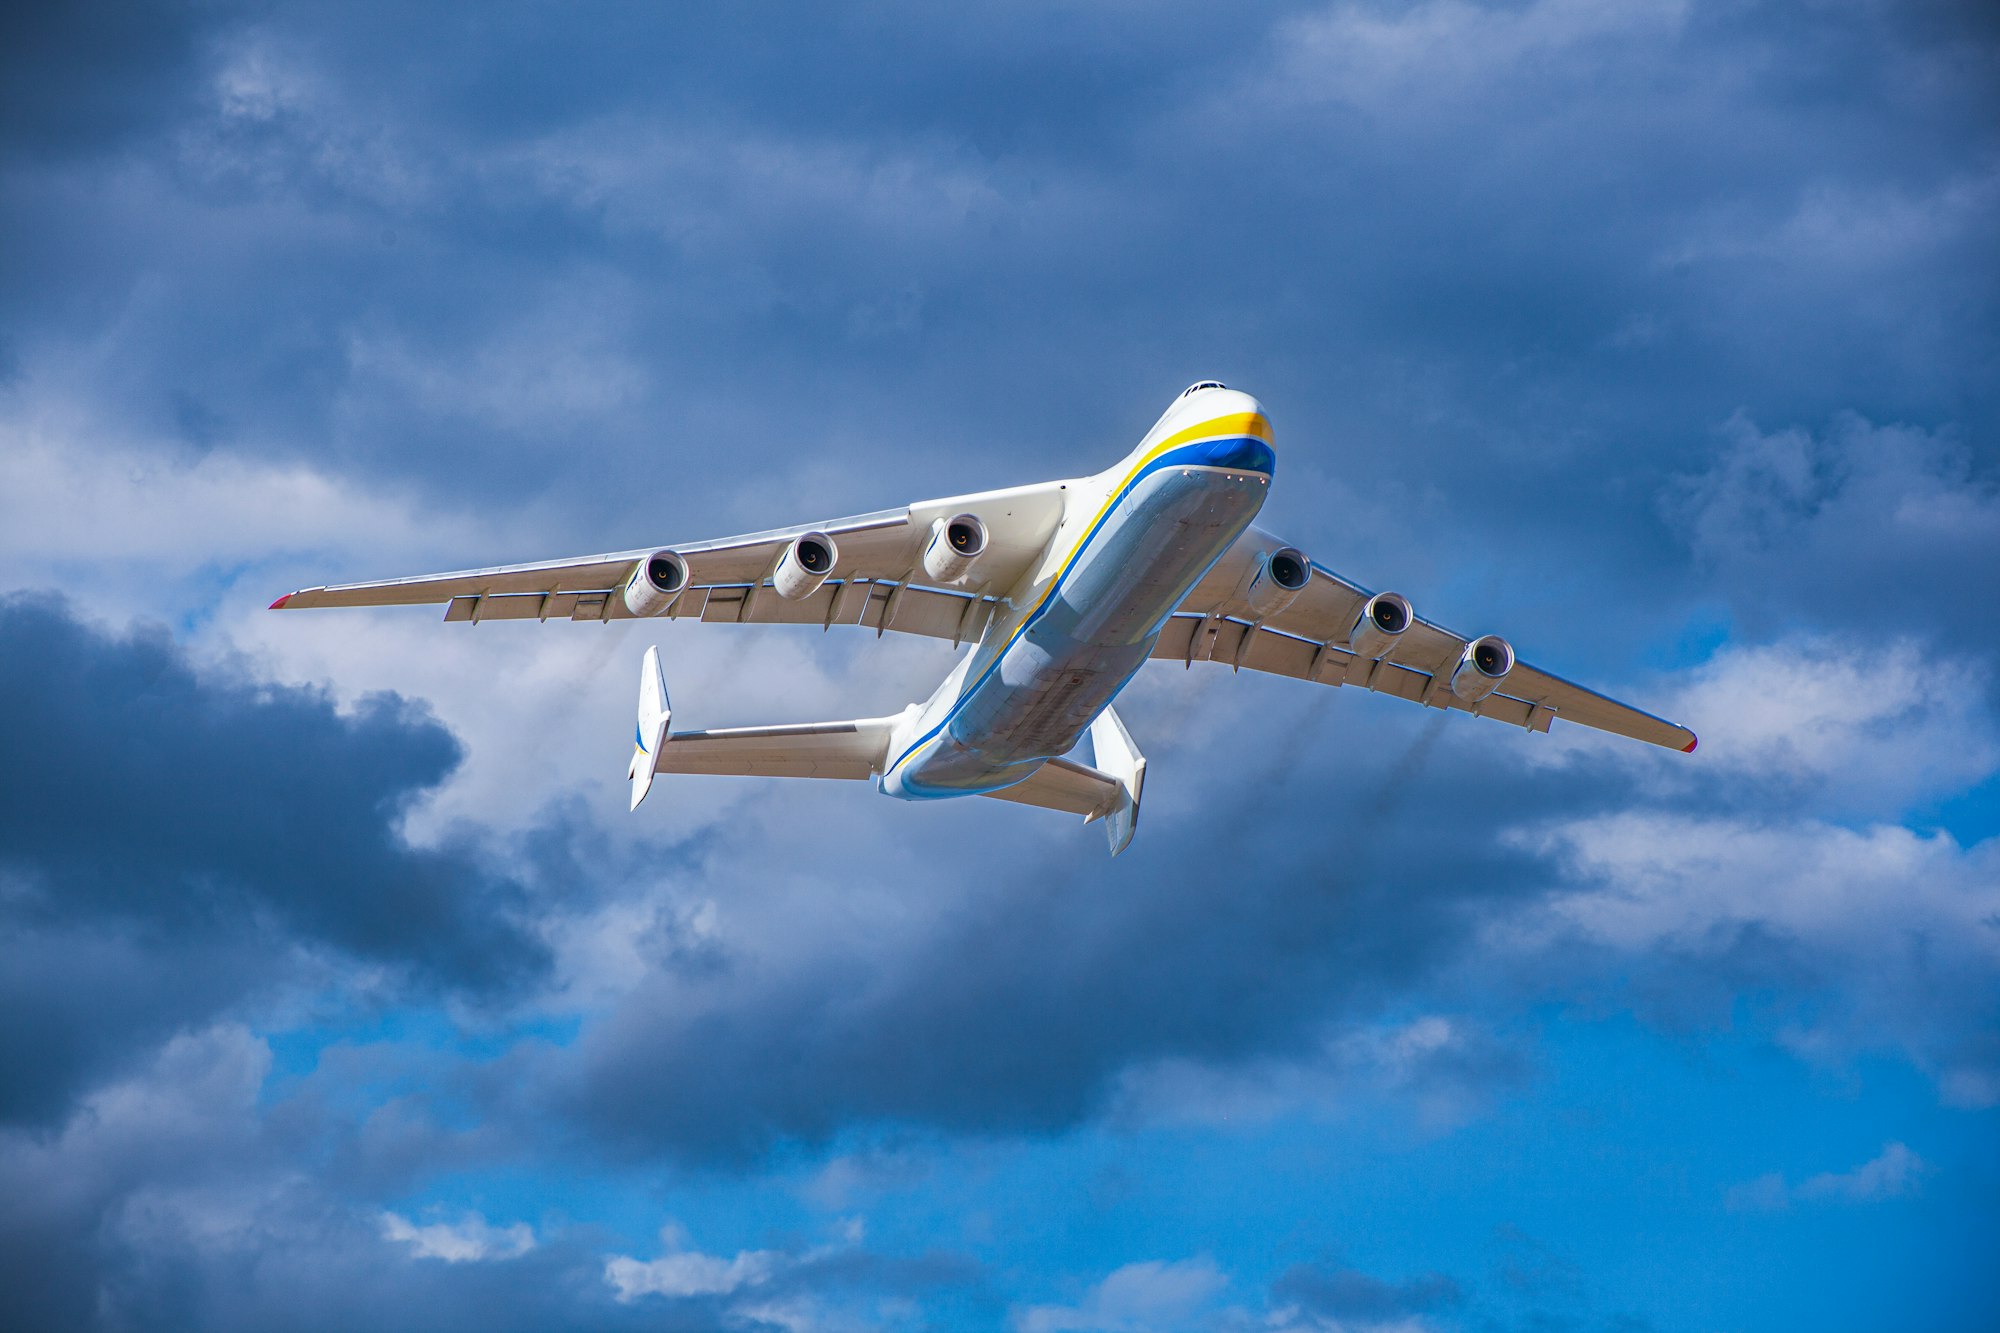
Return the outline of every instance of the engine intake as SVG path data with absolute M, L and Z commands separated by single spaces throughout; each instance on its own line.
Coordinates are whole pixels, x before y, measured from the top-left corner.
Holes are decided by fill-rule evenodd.
M 651 617 L 666 614 L 688 586 L 689 572 L 686 560 L 673 550 L 658 550 L 637 564 L 625 582 L 622 595 L 626 608 L 636 617 Z
M 952 583 L 963 577 L 987 547 L 987 531 L 983 522 L 974 514 L 962 513 L 953 517 L 939 519 L 933 526 L 931 536 L 923 555 L 923 569 L 932 580 L 942 583 Z
M 1449 680 L 1451 692 L 1464 702 L 1474 703 L 1492 695 L 1515 665 L 1515 652 L 1507 641 L 1497 636 L 1488 635 L 1474 640 L 1466 646 Z
M 1312 569 L 1309 559 L 1298 548 L 1284 547 L 1270 553 L 1266 559 L 1260 561 L 1244 594 L 1246 603 L 1252 614 L 1260 620 L 1278 613 L 1292 604 L 1310 581 Z
M 1404 596 L 1392 592 L 1374 594 L 1363 606 L 1348 634 L 1347 648 L 1359 659 L 1376 660 L 1388 654 L 1415 619 L 1411 604 Z
M 823 532 L 808 532 L 795 539 L 786 549 L 773 574 L 773 587 L 782 597 L 795 600 L 809 596 L 823 585 L 832 572 L 838 558 L 838 550 L 832 538 Z

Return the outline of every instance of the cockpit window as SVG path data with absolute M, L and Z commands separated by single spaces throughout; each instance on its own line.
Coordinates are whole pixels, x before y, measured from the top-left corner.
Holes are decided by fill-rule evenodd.
M 1202 381 L 1190 385 L 1180 396 L 1184 398 L 1200 391 L 1211 389 L 1223 389 L 1227 386 L 1217 381 Z

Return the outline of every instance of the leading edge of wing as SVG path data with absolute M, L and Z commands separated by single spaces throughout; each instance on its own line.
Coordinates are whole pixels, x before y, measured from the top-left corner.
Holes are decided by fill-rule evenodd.
M 1258 557 L 1287 544 L 1273 534 L 1254 525 L 1191 592 L 1174 618 L 1212 616 L 1206 623 L 1219 631 L 1223 623 L 1241 627 L 1224 636 L 1225 642 L 1187 640 L 1186 660 L 1217 660 L 1325 683 L 1357 683 L 1347 670 L 1352 655 L 1343 648 L 1346 629 L 1373 591 L 1315 560 L 1309 560 L 1314 576 L 1303 596 L 1278 613 L 1260 619 L 1243 603 L 1241 592 Z M 1471 639 L 1418 615 L 1383 662 L 1388 669 L 1364 672 L 1360 681 L 1377 692 L 1512 722 L 1530 729 L 1546 731 L 1551 720 L 1560 719 L 1683 752 L 1691 752 L 1698 742 L 1693 730 L 1520 661 L 1487 704 L 1465 704 L 1448 691 L 1434 688 L 1453 667 Z M 1172 649 L 1156 656 L 1183 656 Z
M 269 609 L 310 609 L 332 607 L 438 603 L 466 593 L 601 591 L 616 586 L 637 562 L 661 548 L 649 547 L 568 559 L 508 565 L 301 589 L 278 598 Z M 815 530 L 836 536 L 908 524 L 910 507 L 875 512 L 819 524 L 805 524 L 671 547 L 682 556 L 698 556 L 790 540 Z M 543 576 L 559 575 L 553 582 Z
M 1614 698 L 1524 662 L 1518 662 L 1496 693 L 1528 705 L 1547 705 L 1561 719 L 1690 756 L 1701 741 L 1689 728 Z M 1448 656 L 1456 656 L 1473 639 L 1424 616 L 1416 616 L 1409 630 L 1428 630 L 1448 643 Z M 1364 601 L 1374 595 L 1373 591 L 1311 559 L 1313 573 L 1323 575 Z M 1573 695 L 1585 704 L 1584 713 L 1601 713 L 1597 722 L 1581 716 L 1573 700 L 1566 710 L 1561 695 Z M 1666 730 L 1667 736 L 1651 735 L 1646 722 Z M 1403 667 L 1415 667 L 1411 662 L 1398 662 Z M 1547 685 L 1538 689 L 1538 680 Z

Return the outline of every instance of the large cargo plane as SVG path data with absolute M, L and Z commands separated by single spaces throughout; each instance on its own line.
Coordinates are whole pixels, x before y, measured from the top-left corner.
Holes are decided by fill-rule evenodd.
M 447 622 L 517 619 L 597 621 L 664 616 L 706 622 L 850 625 L 947 639 L 970 647 L 930 698 L 884 718 L 674 732 L 657 646 L 647 650 L 641 670 L 638 721 L 629 775 L 635 810 L 659 772 L 873 780 L 881 793 L 913 801 L 981 794 L 1104 820 L 1113 855 L 1128 846 L 1136 825 L 1146 763 L 1111 702 L 1148 661 L 1212 662 L 1330 685 L 1351 685 L 1544 733 L 1559 719 L 1684 752 L 1696 748 L 1693 732 L 1525 664 L 1500 636 L 1466 638 L 1416 616 L 1406 596 L 1362 588 L 1253 524 L 1271 485 L 1276 458 L 1266 413 L 1250 395 L 1207 380 L 1185 389 L 1127 457 L 1094 475 L 924 502 L 875 513 L 712 541 L 293 592 L 272 605 L 289 609 L 443 603 Z

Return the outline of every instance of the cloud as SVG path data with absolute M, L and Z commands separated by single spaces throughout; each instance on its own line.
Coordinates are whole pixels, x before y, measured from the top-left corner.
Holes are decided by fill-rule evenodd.
M 1682 0 L 1648 0 L 1643 4 L 1609 5 L 1583 0 L 1546 0 L 1505 8 L 1448 0 L 1389 9 L 1360 3 L 1334 3 L 1281 21 L 1276 44 L 1283 54 L 1276 83 L 1291 98 L 1356 106 L 1403 121 L 1421 114 L 1411 104 L 1444 103 L 1467 108 L 1491 101 L 1496 85 L 1570 77 L 1598 78 L 1606 62 L 1631 58 L 1630 44 L 1672 42 L 1686 22 L 1690 6 Z
M 1877 1157 L 1845 1173 L 1820 1173 L 1801 1182 L 1796 1192 L 1800 1199 L 1866 1202 L 1902 1197 L 1914 1191 L 1918 1182 L 1931 1168 L 1902 1142 L 1889 1142 Z
M 507 920 L 507 907 L 522 900 L 520 884 L 488 873 L 469 850 L 415 850 L 400 840 L 395 821 L 416 794 L 442 780 L 459 759 L 456 745 L 444 730 L 394 696 L 377 696 L 345 716 L 319 691 L 268 684 L 223 670 L 200 674 L 159 630 L 116 639 L 84 626 L 55 599 L 14 596 L 1 602 L 0 685 L 22 710 L 12 737 L 16 757 L 40 778 L 0 816 L 6 864 L 41 909 L 60 919 L 90 912 L 115 919 L 195 922 L 268 913 L 292 933 L 453 982 L 492 988 L 541 967 L 541 949 Z M 91 837 L 76 837 L 78 820 L 92 823 Z
M 213 585 L 188 587 L 222 569 L 269 569 L 347 551 L 368 550 L 379 559 L 413 559 L 455 544 L 470 548 L 477 527 L 466 520 L 412 505 L 407 498 L 374 491 L 305 463 L 186 448 L 183 441 L 121 430 L 114 415 L 77 403 L 85 388 L 37 381 L 18 386 L 0 424 L 0 567 L 14 585 L 97 578 L 102 571 L 124 571 L 129 579 L 91 590 L 92 611 L 168 612 L 167 600 L 203 603 L 215 595 Z
M 276 1068 L 271 1045 L 239 1024 L 225 1023 L 172 1037 L 140 1066 L 91 1090 L 52 1131 L 0 1127 L 0 1271 L 11 1321 L 24 1328 L 215 1329 L 401 1327 L 528 1330 L 583 1323 L 602 1328 L 856 1327 L 927 1294 L 958 1291 L 978 1282 L 977 1267 L 951 1254 L 887 1255 L 869 1251 L 860 1219 L 841 1221 L 824 1244 L 754 1252 L 737 1263 L 691 1252 L 677 1228 L 666 1232 L 667 1254 L 649 1264 L 608 1254 L 604 1231 L 568 1223 L 494 1225 L 479 1212 L 441 1204 L 418 1210 L 383 1209 L 374 1201 L 384 1189 L 403 1192 L 355 1169 L 346 1116 L 318 1116 Z M 629 1291 L 609 1278 L 632 1264 Z M 447 1168 L 435 1153 L 418 1174 Z
M 2000 1081 L 2000 1052 L 1988 1038 L 1995 1020 L 1993 979 L 2000 974 L 2000 838 L 1964 847 L 1949 835 L 1878 825 L 1857 830 L 1811 821 L 1776 825 L 1754 817 L 1694 816 L 1630 812 L 1561 823 L 1522 840 L 1557 860 L 1568 883 L 1538 910 L 1495 919 L 1487 929 L 1488 948 L 1541 969 L 1577 943 L 1609 953 L 1608 967 L 1645 977 L 1653 964 L 1673 972 L 1667 993 L 1686 1001 L 1755 988 L 1784 997 L 1781 1038 L 1801 1055 L 1838 1062 L 1859 1051 L 1896 1045 L 1932 1073 L 1947 1101 L 1990 1106 Z M 1602 967 L 1569 957 L 1566 970 Z
M 1971 658 L 1943 658 L 1907 638 L 1852 639 L 1813 636 L 1764 645 L 1731 646 L 1688 675 L 1675 710 L 1683 716 L 1699 716 L 1710 739 L 1701 758 L 1705 782 L 1720 774 L 1739 781 L 1809 786 L 1819 808 L 1860 800 L 1885 813 L 1976 785 L 2000 769 L 2000 737 L 1984 698 L 1990 683 L 1984 665 Z
M 1229 1279 L 1208 1257 L 1202 1256 L 1179 1261 L 1146 1261 L 1127 1264 L 1108 1274 L 1075 1305 L 1036 1305 L 1017 1311 L 1012 1322 L 1019 1333 L 1140 1333 L 1161 1333 L 1208 1325 L 1215 1301 L 1229 1286 Z
M 299 981 L 323 975 L 312 954 L 332 950 L 426 986 L 496 997 L 543 974 L 547 954 L 520 919 L 528 890 L 465 845 L 415 849 L 397 831 L 402 811 L 457 763 L 456 743 L 433 722 L 394 696 L 375 696 L 344 715 L 319 691 L 267 683 L 225 666 L 198 670 L 158 628 L 116 637 L 81 622 L 56 598 L 15 595 L 0 598 L 0 688 L 13 703 L 9 763 L 35 777 L 0 809 L 0 954 L 10 958 L 3 985 L 21 1022 L 8 1026 L 0 1106 L 7 1117 L 52 1115 L 81 1084 L 133 1050 L 279 979 L 287 966 Z M 171 967 L 154 953 L 165 944 L 178 959 Z
M 1979 614 L 1992 595 L 1990 571 L 2000 564 L 2000 483 L 1988 461 L 1954 430 L 1872 422 L 1857 413 L 1843 412 L 1818 433 L 1796 426 L 1766 432 L 1740 412 L 1722 428 L 1720 448 L 1707 470 L 1682 475 L 1662 499 L 1667 513 L 1685 534 L 1697 559 L 1720 580 L 1755 637 L 1791 631 L 1807 616 L 1853 637 L 1853 652 L 1916 637 L 1959 649 L 1991 653 L 1990 618 Z M 1992 682 L 1974 678 L 1968 688 L 1985 693 Z
M 480 1213 L 467 1213 L 458 1223 L 437 1222 L 419 1225 L 399 1213 L 384 1210 L 380 1219 L 382 1234 L 389 1241 L 406 1244 L 417 1258 L 436 1258 L 449 1263 L 500 1261 L 518 1258 L 535 1247 L 536 1240 L 531 1226 L 518 1222 L 502 1228 L 491 1226 Z
M 1443 1274 L 1432 1273 L 1399 1282 L 1390 1282 L 1353 1268 L 1296 1265 L 1283 1272 L 1272 1284 L 1271 1301 L 1285 1307 L 1286 1323 L 1295 1327 L 1298 1316 L 1312 1317 L 1314 1326 L 1345 1330 L 1419 1329 L 1426 1326 L 1420 1317 L 1452 1309 L 1464 1300 L 1459 1284 Z
M 1944 797 L 1976 787 L 2000 770 L 2000 728 L 1989 700 L 1993 678 L 1985 661 L 1974 654 L 1950 655 L 1904 634 L 1795 633 L 1770 642 L 1729 643 L 1666 687 L 1656 705 L 1662 714 L 1688 723 L 1703 737 L 1694 759 L 1670 765 L 1618 738 L 1576 727 L 1563 727 L 1553 744 L 1526 752 L 1532 762 L 1561 766 L 1584 760 L 1613 765 L 1637 777 L 1652 792 L 1721 809 L 1752 803 L 1762 810 L 1807 809 L 1826 817 L 1896 818 Z
M 955 1132 L 1045 1132 L 1073 1125 L 1112 1104 L 1124 1069 L 1179 1057 L 1199 1066 L 1302 1053 L 1335 1019 L 1373 1012 L 1402 980 L 1447 958 L 1470 927 L 1461 900 L 1521 891 L 1511 872 L 1455 879 L 1460 888 L 1414 904 L 1397 887 L 1475 858 L 1482 830 L 1422 845 L 1418 810 L 1394 811 L 1377 830 L 1385 846 L 1409 848 L 1406 858 L 1330 867 L 1326 852 L 1351 840 L 1350 807 L 1360 807 L 1396 757 L 1389 751 L 1324 787 L 1302 782 L 1255 794 L 1255 821 L 1225 802 L 1155 823 L 1156 838 L 1109 866 L 1078 861 L 1088 830 L 1019 820 L 997 835 L 984 808 L 889 810 L 896 842 L 852 845 L 871 864 L 870 890 L 830 911 L 817 876 L 800 870 L 799 817 L 842 793 L 780 792 L 792 816 L 754 839 L 730 830 L 675 891 L 719 902 L 708 961 L 653 967 L 571 1046 L 524 1057 L 521 1103 L 579 1121 L 597 1141 L 640 1154 L 744 1161 L 781 1142 L 823 1143 L 843 1124 L 924 1126 Z M 1324 829 L 1324 838 L 1302 845 L 1254 836 L 1263 820 Z M 849 852 L 844 818 L 811 847 L 815 865 Z M 770 866 L 729 891 L 703 888 L 718 866 Z M 1005 840 L 992 856 L 971 862 L 955 851 L 971 829 Z M 1449 1041 L 1435 1051 L 1439 1089 L 1445 1062 L 1467 1050 Z M 1344 811 L 1336 825 L 1315 824 L 1331 799 Z M 950 895 L 935 893 L 939 866 L 949 866 Z M 1175 796 L 1161 783 L 1152 796 L 1167 810 Z M 1232 884 L 1225 912 L 1216 893 Z
M 1425 1132 L 1449 1131 L 1537 1088 L 1531 1014 L 1602 994 L 1666 1026 L 1726 1013 L 1819 1064 L 1892 1050 L 1962 1107 L 2000 1101 L 1990 940 L 1994 534 L 1993 27 L 1976 7 L 1302 4 L 1219 25 L 1211 8 L 616 11 L 567 25 L 521 10 L 64 6 L 0 19 L 0 583 L 67 588 L 71 610 L 6 607 L 0 650 L 24 792 L 0 833 L 0 1058 L 10 1282 L 49 1323 L 186 1327 L 973 1322 L 1010 1306 L 1111 1321 L 1144 1293 L 1220 1280 L 1198 1260 L 1065 1280 L 1075 1255 L 994 1245 L 993 1281 L 764 1232 L 644 1249 L 550 1216 L 494 1225 L 485 1174 L 523 1172 L 608 1217 L 698 1160 L 747 1190 L 797 1165 L 824 1207 L 944 1187 L 858 1141 L 1011 1138 L 1058 1157 L 1094 1126 L 1187 1133 L 1384 1106 Z M 1402 588 L 1449 623 L 1491 622 L 1548 667 L 1687 715 L 1705 736 L 1694 762 L 1412 715 L 1396 701 L 1201 672 L 1138 681 L 1126 713 L 1155 758 L 1147 834 L 1107 866 L 1091 829 L 985 802 L 906 810 L 851 787 L 684 781 L 629 820 L 616 799 L 641 627 L 439 626 L 430 612 L 272 617 L 260 608 L 290 586 L 707 536 L 1086 469 L 1117 454 L 1179 385 L 1214 373 L 1265 396 L 1284 432 L 1268 522 L 1358 579 Z M 931 646 L 664 626 L 677 702 L 691 725 L 886 712 L 942 673 Z M 1449 1313 L 1440 1290 L 1327 1266 L 1296 1280 L 1295 1320 L 1421 1324 Z M 535 1243 L 509 1260 L 443 1262 L 420 1245 L 508 1251 L 517 1224 Z M 664 1286 L 621 1302 L 610 1260 Z M 1184 1317 L 1241 1324 L 1220 1290 Z
M 978 1270 L 964 1259 L 933 1252 L 900 1261 L 870 1254 L 864 1246 L 864 1220 L 853 1216 L 837 1223 L 830 1241 L 811 1246 L 739 1251 L 730 1258 L 691 1249 L 685 1229 L 671 1222 L 660 1231 L 661 1254 L 650 1260 L 612 1254 L 602 1265 L 602 1282 L 618 1304 L 651 1319 L 684 1315 L 699 1327 L 816 1329 L 876 1327 L 920 1319 L 920 1308 L 909 1299 L 918 1293 L 965 1288 L 975 1282 Z
M 646 1262 L 622 1254 L 606 1260 L 603 1279 L 615 1290 L 618 1300 L 628 1302 L 644 1296 L 688 1297 L 699 1296 L 726 1296 L 767 1283 L 789 1259 L 773 1251 L 743 1251 L 728 1259 L 685 1249 L 685 1232 L 672 1225 L 661 1231 L 662 1255 Z
M 1301 1114 L 1327 1118 L 1356 1115 L 1383 1105 L 1414 1111 L 1415 1123 L 1425 1134 L 1448 1131 L 1479 1117 L 1502 1095 L 1526 1085 L 1530 1072 L 1524 1054 L 1463 1017 L 1431 1015 L 1403 1023 L 1340 1026 L 1317 1051 L 1215 1063 L 1178 1057 L 1127 1067 L 1119 1076 L 1110 1114 L 1114 1120 L 1142 1124 L 1191 1124 L 1249 1132 L 1280 1117 Z
M 9 12 L 0 25 L 0 144 L 12 152 L 70 155 L 97 151 L 158 130 L 160 123 L 193 110 L 202 71 L 204 48 L 212 32 L 230 21 L 232 5 L 191 6 L 166 0 L 147 0 L 139 4 L 81 3 Z
M 1771 1173 L 1729 1188 L 1725 1195 L 1725 1206 L 1732 1211 L 1768 1212 L 1786 1209 L 1794 1203 L 1872 1203 L 1907 1197 L 1917 1192 L 1923 1179 L 1932 1173 L 1932 1167 L 1902 1142 L 1886 1142 L 1878 1156 L 1844 1173 L 1822 1172 L 1790 1185 L 1781 1173 Z

